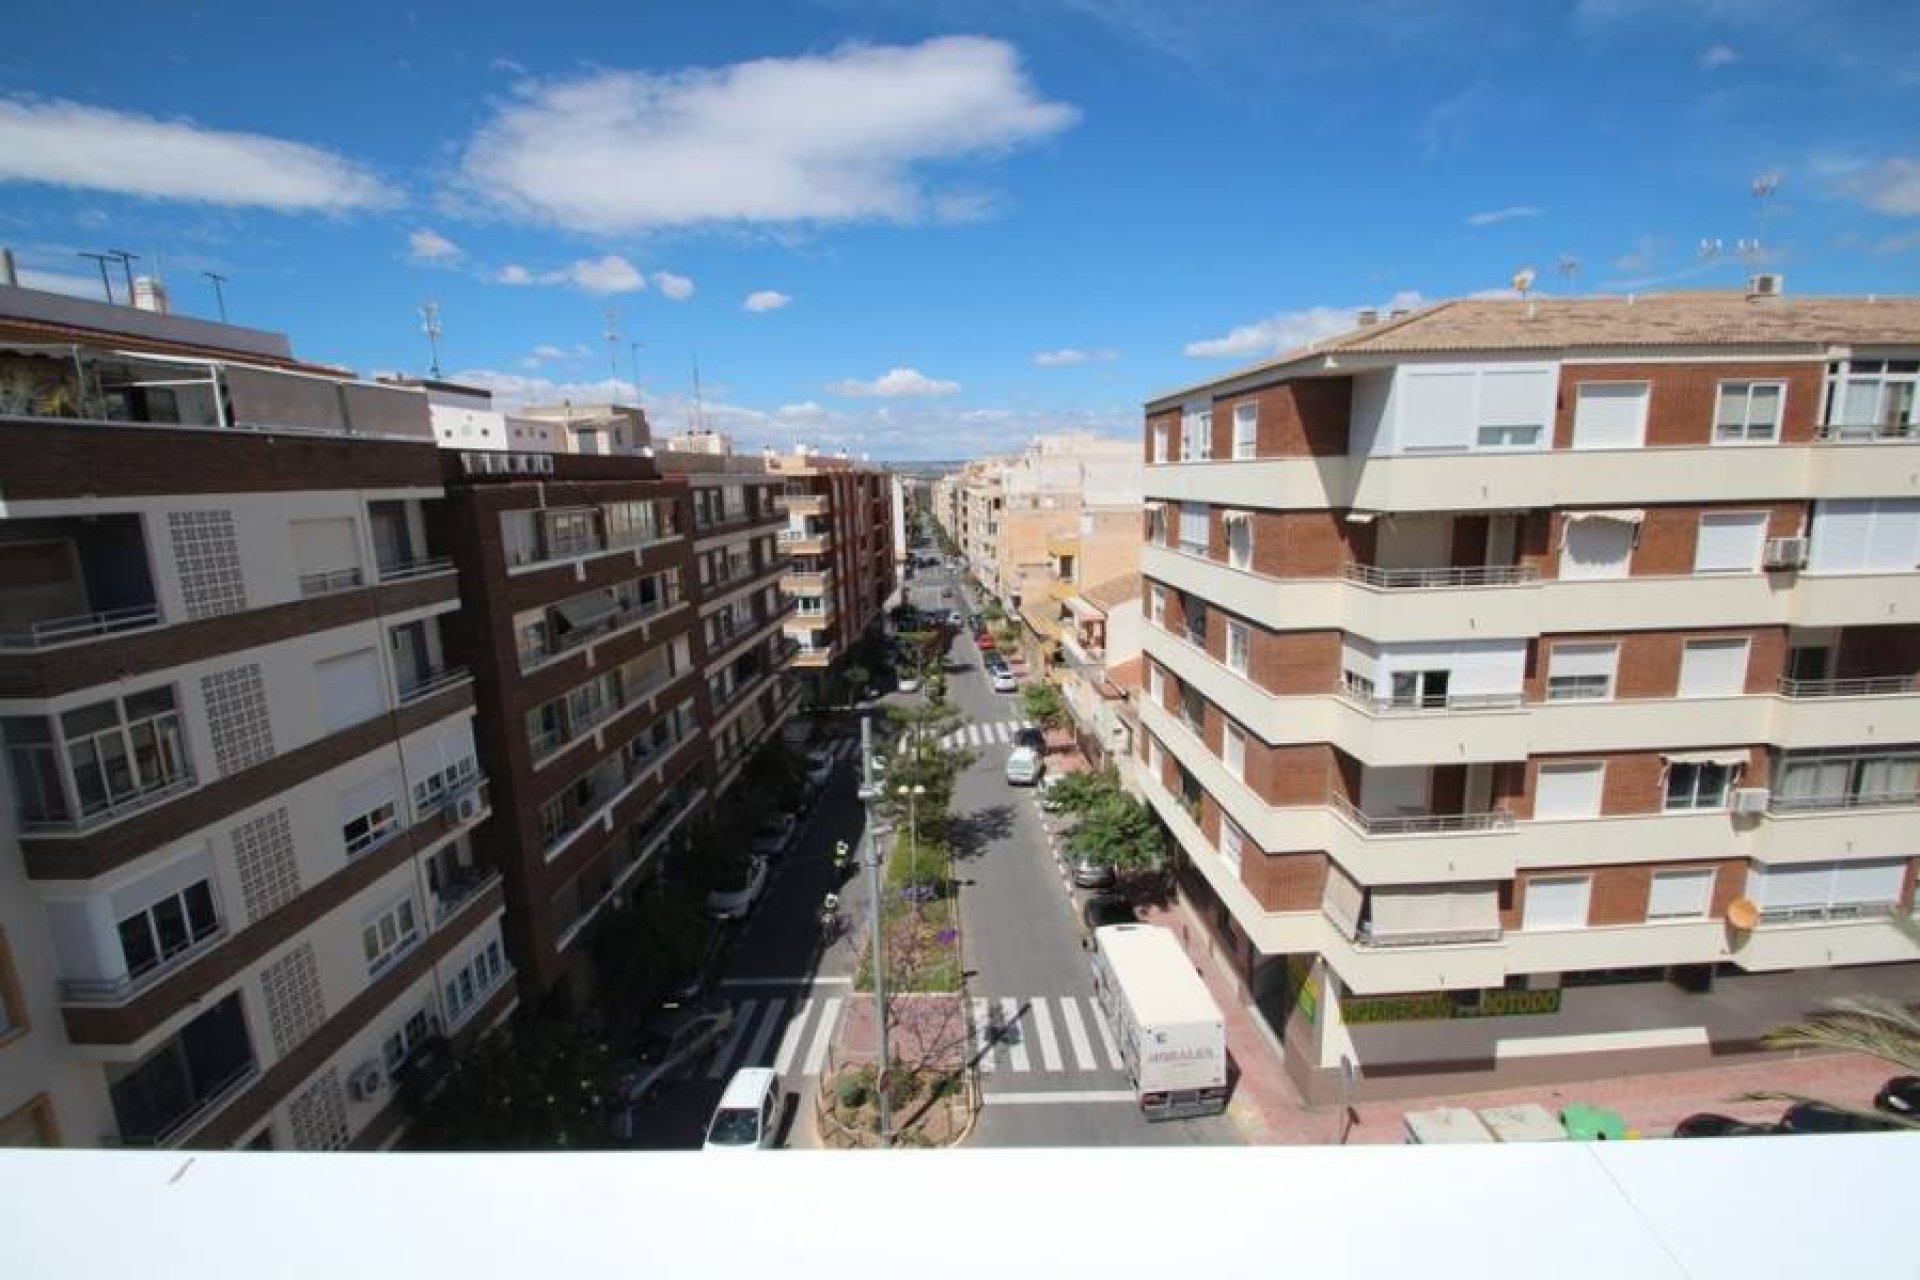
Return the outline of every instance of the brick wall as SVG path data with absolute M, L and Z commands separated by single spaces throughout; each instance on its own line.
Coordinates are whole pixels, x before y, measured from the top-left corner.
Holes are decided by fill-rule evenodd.
M 1690 640 L 1746 638 L 1749 643 L 1746 693 L 1772 693 L 1785 670 L 1787 628 L 1771 627 L 1613 633 L 1587 633 L 1544 636 L 1530 643 L 1524 687 L 1528 701 L 1543 702 L 1552 665 L 1551 650 L 1555 645 L 1581 643 L 1614 643 L 1619 646 L 1614 691 L 1615 699 L 1672 698 L 1677 694 L 1685 643 Z
M 1258 511 L 1252 516 L 1253 571 L 1273 577 L 1289 578 L 1338 576 L 1348 561 L 1372 562 L 1375 545 L 1374 524 L 1351 524 L 1340 510 L 1309 511 Z
M 1580 761 L 1597 761 L 1606 764 L 1602 782 L 1601 816 L 1613 816 L 1658 813 L 1664 810 L 1666 759 L 1662 752 L 1581 752 L 1535 756 L 1524 764 L 1525 791 L 1508 797 L 1508 806 L 1520 820 L 1531 819 L 1541 764 Z M 1749 762 L 1736 781 L 1737 785 L 1752 786 L 1766 785 L 1767 753 L 1764 747 L 1749 748 Z
M 1578 383 L 1647 381 L 1651 386 L 1645 444 L 1649 446 L 1703 446 L 1711 443 L 1719 382 L 1748 379 L 1787 382 L 1781 433 L 1782 443 L 1806 443 L 1814 438 L 1823 392 L 1824 364 L 1819 361 L 1680 364 L 1563 365 L 1557 403 L 1554 448 L 1570 448 Z
M 1339 678 L 1342 660 L 1342 633 L 1335 630 L 1276 632 L 1253 626 L 1250 641 L 1249 675 L 1256 685 L 1276 695 L 1305 695 L 1324 694 L 1334 688 Z
M 1265 910 L 1278 912 L 1317 909 L 1323 900 L 1328 869 L 1328 859 L 1325 853 L 1316 851 L 1275 854 L 1259 854 L 1250 850 L 1242 854 L 1241 879 Z

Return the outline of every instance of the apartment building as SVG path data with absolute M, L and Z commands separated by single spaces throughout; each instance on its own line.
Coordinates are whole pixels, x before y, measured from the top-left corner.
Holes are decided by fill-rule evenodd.
M 383 1145 L 405 1122 L 393 1082 L 505 1016 L 516 1000 L 502 941 L 500 880 L 475 853 L 474 831 L 490 814 L 488 783 L 475 758 L 473 680 L 446 658 L 461 582 L 431 532 L 444 491 L 423 391 L 354 381 L 345 371 L 295 360 L 282 335 L 0 286 L 0 452 L 6 459 L 0 541 L 0 1141 L 86 1146 L 341 1148 Z
M 794 610 L 785 627 L 792 649 L 795 672 L 818 681 L 835 669 L 854 643 L 880 626 L 886 604 L 899 582 L 893 478 L 884 470 L 846 458 L 803 450 L 789 455 L 767 455 L 766 468 L 783 482 L 776 501 L 788 520 L 779 538 L 791 560 L 781 586 Z
M 1910 932 L 1920 790 L 1920 437 L 1920 299 L 1782 297 L 1778 277 L 1759 277 L 1748 292 L 1560 300 L 1454 301 L 1383 320 L 1146 405 L 1144 788 L 1179 845 L 1183 887 L 1284 1037 L 1291 1069 L 1312 1096 L 1329 1097 L 1344 1061 L 1357 1066 L 1361 1091 L 1553 1077 L 1705 1061 L 1836 992 L 1915 990 L 1920 950 Z
M 1130 780 L 1133 769 L 1133 743 L 1137 733 L 1137 714 L 1129 703 L 1130 690 L 1138 687 L 1143 626 L 1140 576 L 1137 572 L 1088 587 L 1069 586 L 1061 602 L 1061 615 L 1055 647 L 1059 659 L 1052 670 L 1070 714 L 1081 751 L 1096 766 L 1114 763 Z

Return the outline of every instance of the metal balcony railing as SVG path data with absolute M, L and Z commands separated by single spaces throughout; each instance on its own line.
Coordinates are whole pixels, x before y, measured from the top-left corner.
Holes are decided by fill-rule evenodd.
M 1909 674 L 1892 676 L 1813 680 L 1780 679 L 1778 687 L 1782 696 L 1795 699 L 1904 695 L 1920 692 L 1920 681 Z
M 1504 931 L 1497 926 L 1487 927 L 1411 931 L 1402 933 L 1376 934 L 1370 922 L 1363 922 L 1353 940 L 1359 947 L 1379 949 L 1471 944 L 1481 944 L 1501 941 Z
M 1511 830 L 1515 825 L 1514 814 L 1504 809 L 1451 814 L 1369 815 L 1338 794 L 1329 795 L 1329 803 L 1341 816 L 1368 836 L 1423 835 L 1465 833 Z
M 1537 581 L 1540 576 L 1539 570 L 1531 566 L 1474 566 L 1419 568 L 1386 568 L 1350 561 L 1343 568 L 1343 576 L 1348 580 L 1387 590 L 1416 589 L 1434 589 L 1518 585 Z
M 500 877 L 498 870 L 488 866 L 468 866 L 460 868 L 433 891 L 434 907 L 433 926 L 439 928 L 465 905 L 483 892 Z
M 1759 923 L 1765 925 L 1811 923 L 1835 923 L 1859 920 L 1883 919 L 1896 913 L 1897 903 L 1881 902 L 1840 903 L 1791 907 L 1761 908 Z
M 192 789 L 197 785 L 197 777 L 188 769 L 173 777 L 154 782 L 137 790 L 109 798 L 89 799 L 78 817 L 21 817 L 19 821 L 20 834 L 80 835 L 156 805 Z
M 433 696 L 444 690 L 471 679 L 470 671 L 464 667 L 440 667 L 417 675 L 402 684 L 399 691 L 399 702 L 401 706 L 407 706 Z
M 138 972 L 105 979 L 60 979 L 59 988 L 62 1001 L 67 1004 L 112 1005 L 124 1004 L 141 992 L 150 988 L 168 976 L 183 969 L 222 944 L 228 936 L 226 921 L 218 922 L 213 932 L 183 949 Z
M 1337 696 L 1371 715 L 1391 716 L 1429 714 L 1520 707 L 1525 700 L 1521 690 L 1479 694 L 1452 694 L 1401 699 L 1380 696 L 1377 691 L 1365 689 L 1343 680 L 1334 691 Z
M 1920 789 L 1907 787 L 1881 790 L 1862 790 L 1836 794 L 1808 796 L 1789 796 L 1774 792 L 1768 797 L 1768 811 L 1772 814 L 1806 813 L 1828 811 L 1920 805 Z
M 1862 423 L 1825 423 L 1818 427 L 1816 440 L 1823 443 L 1910 443 L 1920 439 L 1920 423 L 1900 423 L 1866 422 Z
M 456 567 L 449 556 L 419 558 L 378 566 L 378 579 L 382 584 L 403 581 L 453 572 Z
M 300 575 L 299 581 L 302 597 L 323 596 L 357 588 L 362 585 L 362 570 L 355 568 Z
M 224 1104 L 240 1094 L 260 1073 L 257 1063 L 247 1062 L 222 1079 L 212 1083 L 154 1134 L 107 1136 L 102 1145 L 132 1149 L 166 1148 L 183 1139 Z
M 34 649 L 99 638 L 155 625 L 162 621 L 158 605 L 143 605 L 28 623 L 24 630 L 0 632 L 0 649 Z

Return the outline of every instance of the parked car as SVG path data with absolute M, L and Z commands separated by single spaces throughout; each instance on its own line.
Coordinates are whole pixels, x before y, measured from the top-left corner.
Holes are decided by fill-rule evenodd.
M 1778 1128 L 1772 1123 L 1745 1121 L 1714 1113 L 1698 1113 L 1687 1117 L 1676 1125 L 1673 1136 L 1677 1138 L 1752 1136 L 1772 1134 L 1779 1132 Z
M 1033 726 L 1020 727 L 1015 731 L 1014 742 L 1015 746 L 1026 746 L 1044 754 L 1046 748 L 1044 731 Z
M 1117 880 L 1113 866 L 1085 854 L 1075 858 L 1072 870 L 1073 885 L 1080 888 L 1101 889 L 1111 888 Z
M 832 775 L 835 763 L 833 754 L 825 748 L 815 748 L 807 752 L 805 764 L 806 781 L 809 788 L 815 791 L 824 789 Z
M 708 909 L 715 918 L 723 920 L 737 920 L 745 918 L 751 911 L 765 887 L 770 873 L 770 861 L 762 855 L 750 859 L 741 882 L 735 886 L 718 888 L 710 892 L 707 899 Z
M 991 652 L 995 650 L 996 646 L 991 634 L 984 630 L 976 632 L 974 638 L 977 647 L 986 652 Z
M 1880 1110 L 1912 1120 L 1920 1120 L 1920 1076 L 1899 1076 L 1887 1080 L 1874 1098 L 1874 1105 Z
M 1007 782 L 1014 785 L 1033 785 L 1039 782 L 1045 770 L 1039 753 L 1027 747 L 1018 747 L 1011 752 L 1005 766 L 1004 775 Z
M 1096 893 L 1089 896 L 1082 908 L 1082 919 L 1088 931 L 1112 925 L 1138 923 L 1138 918 L 1130 901 L 1123 896 L 1113 893 Z
M 754 832 L 751 843 L 752 854 L 773 858 L 784 856 L 798 829 L 799 823 L 797 817 L 790 813 L 781 813 L 768 816 Z
M 725 1005 L 711 1009 L 680 1007 L 672 1010 L 647 1034 L 642 1044 L 635 1069 L 626 1079 L 625 1096 L 629 1104 L 640 1102 L 663 1084 L 685 1072 L 711 1051 L 733 1024 L 733 1010 Z
M 1003 693 L 1014 693 L 1018 691 L 1019 685 L 1018 681 L 1010 669 L 1003 667 L 993 670 L 989 678 L 992 689 L 996 692 Z
M 1902 1127 L 1891 1121 L 1849 1111 L 1820 1102 L 1801 1102 L 1790 1106 L 1783 1114 L 1778 1127 L 1779 1132 L 1795 1134 L 1819 1134 L 1886 1131 Z
M 710 930 L 701 950 L 699 958 L 687 969 L 668 978 L 664 984 L 665 999 L 669 1007 L 695 1004 L 704 996 L 720 963 L 727 939 L 724 930 L 716 928 Z
M 921 688 L 921 680 L 917 675 L 909 674 L 903 674 L 896 683 L 896 687 L 899 692 L 908 694 L 916 692 Z
M 778 1120 L 778 1076 L 772 1068 L 752 1067 L 736 1071 L 725 1088 L 707 1129 L 702 1149 L 706 1152 L 732 1152 L 757 1150 L 772 1147 Z

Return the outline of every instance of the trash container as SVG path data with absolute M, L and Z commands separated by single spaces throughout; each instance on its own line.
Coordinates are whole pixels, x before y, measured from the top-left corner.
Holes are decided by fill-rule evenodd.
M 1617 1141 L 1626 1139 L 1627 1130 L 1623 1120 L 1618 1114 L 1607 1108 L 1589 1104 L 1574 1104 L 1563 1109 L 1559 1115 L 1568 1139 L 1579 1141 L 1613 1140 Z

